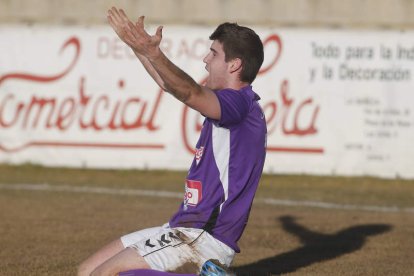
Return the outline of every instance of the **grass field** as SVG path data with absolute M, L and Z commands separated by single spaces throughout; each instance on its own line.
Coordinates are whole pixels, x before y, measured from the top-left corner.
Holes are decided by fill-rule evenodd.
M 234 260 L 233 270 L 241 275 L 414 275 L 414 181 L 357 177 L 351 178 L 337 177 L 264 175 L 262 179 L 245 233 L 239 243 L 242 251 Z M 37 166 L 14 166 L 0 165 L 0 275 L 75 275 L 77 264 L 101 246 L 123 234 L 146 227 L 159 225 L 167 221 L 180 204 L 185 172 L 117 170 L 100 170 L 45 168 Z M 154 190 L 171 192 L 165 198 L 154 195 L 137 195 L 136 190 Z

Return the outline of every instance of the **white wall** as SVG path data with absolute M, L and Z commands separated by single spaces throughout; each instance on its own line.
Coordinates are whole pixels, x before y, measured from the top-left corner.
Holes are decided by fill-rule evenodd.
M 93 27 L 16 27 L 0 27 L 0 162 L 19 163 L 31 162 L 51 166 L 64 166 L 110 168 L 151 168 L 188 169 L 193 156 L 193 151 L 203 118 L 196 113 L 188 110 L 168 94 L 161 94 L 158 88 L 126 46 L 119 41 L 109 26 Z M 393 31 L 359 31 L 273 28 L 256 28 L 265 44 L 265 62 L 252 88 L 262 97 L 261 104 L 268 120 L 268 153 L 265 168 L 267 173 L 300 173 L 354 175 L 371 175 L 390 177 L 414 178 L 414 93 L 414 33 Z M 200 83 L 207 76 L 202 59 L 210 47 L 209 35 L 214 29 L 210 27 L 165 26 L 162 48 L 171 59 Z

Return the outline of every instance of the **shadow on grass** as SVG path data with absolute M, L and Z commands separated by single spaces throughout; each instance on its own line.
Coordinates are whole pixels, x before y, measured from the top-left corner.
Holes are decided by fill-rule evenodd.
M 233 268 L 237 275 L 277 275 L 285 273 L 293 272 L 300 268 L 308 266 L 314 263 L 333 259 L 345 254 L 350 253 L 359 249 L 363 246 L 368 236 L 380 234 L 391 230 L 392 226 L 385 224 L 379 224 L 357 225 L 339 231 L 333 234 L 325 234 L 312 231 L 297 223 L 294 217 L 288 216 L 284 216 L 278 219 L 281 221 L 283 229 L 299 238 L 303 245 L 295 250 L 272 257 L 257 261 L 257 262 Z

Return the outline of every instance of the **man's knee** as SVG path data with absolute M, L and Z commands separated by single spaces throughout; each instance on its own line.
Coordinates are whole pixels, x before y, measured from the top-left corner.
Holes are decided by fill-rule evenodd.
M 135 269 L 150 269 L 150 266 L 146 262 L 143 257 L 140 256 L 135 250 L 130 248 L 126 248 L 105 262 L 96 267 L 89 275 L 100 275 L 98 276 L 107 275 L 118 275 L 119 272 Z
M 89 275 L 92 276 L 96 276 L 111 275 L 115 275 L 117 273 L 113 273 L 111 274 L 110 271 L 109 271 L 102 266 L 98 266 L 97 268 L 92 271 Z
M 89 276 L 92 271 L 95 268 L 91 268 L 90 264 L 86 261 L 84 261 L 78 266 L 77 271 L 77 276 Z
M 124 249 L 122 242 L 119 240 L 115 240 L 105 246 L 85 260 L 78 266 L 78 276 L 90 275 L 97 267 L 101 265 L 109 259 Z

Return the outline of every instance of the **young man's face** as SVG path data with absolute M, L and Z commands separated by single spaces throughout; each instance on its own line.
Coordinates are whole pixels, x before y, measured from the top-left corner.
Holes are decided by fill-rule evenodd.
M 228 72 L 228 63 L 225 62 L 225 54 L 223 49 L 223 45 L 218 41 L 214 40 L 210 48 L 210 52 L 208 54 L 203 60 L 206 65 L 205 67 L 209 74 L 206 85 L 209 88 L 215 90 L 226 88 L 227 84 Z

